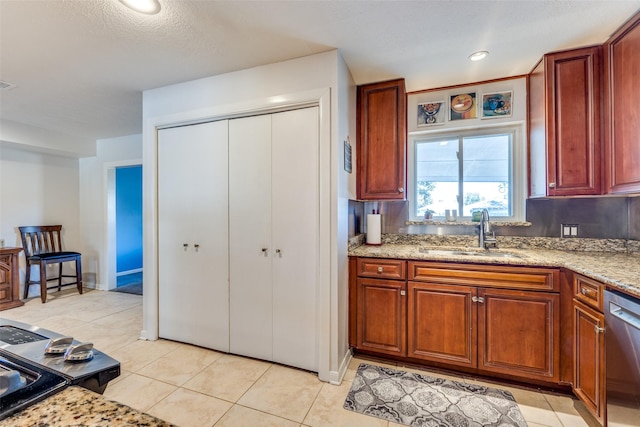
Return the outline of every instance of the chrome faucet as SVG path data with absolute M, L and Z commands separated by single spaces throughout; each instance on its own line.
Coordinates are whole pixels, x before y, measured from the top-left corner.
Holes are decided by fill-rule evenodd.
M 490 218 L 488 210 L 484 208 L 481 214 L 481 219 L 479 229 L 479 247 L 485 249 L 489 249 L 489 247 L 497 247 L 497 242 L 495 236 L 495 232 L 491 232 Z

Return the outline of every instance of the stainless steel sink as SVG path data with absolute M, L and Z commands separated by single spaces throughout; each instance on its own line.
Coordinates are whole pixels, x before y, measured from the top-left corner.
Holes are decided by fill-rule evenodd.
M 427 254 L 445 256 L 453 256 L 476 257 L 503 258 L 525 258 L 526 256 L 509 252 L 505 252 L 501 251 L 480 249 L 476 250 L 466 249 L 442 249 L 420 248 L 418 252 Z

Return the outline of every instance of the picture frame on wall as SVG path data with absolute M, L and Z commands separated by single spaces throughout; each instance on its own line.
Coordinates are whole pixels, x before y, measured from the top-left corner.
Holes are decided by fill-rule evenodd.
M 473 119 L 477 118 L 476 92 L 469 92 L 467 93 L 463 93 L 450 96 L 450 120 L 453 121 L 458 120 Z
M 446 109 L 446 105 L 445 101 L 428 101 L 430 102 L 418 103 L 417 108 L 417 123 L 418 127 L 441 125 L 445 123 Z
M 504 91 L 502 92 L 483 93 L 482 98 L 482 102 L 481 106 L 482 110 L 482 114 L 481 118 L 484 119 L 511 117 L 512 113 L 512 103 L 513 91 Z

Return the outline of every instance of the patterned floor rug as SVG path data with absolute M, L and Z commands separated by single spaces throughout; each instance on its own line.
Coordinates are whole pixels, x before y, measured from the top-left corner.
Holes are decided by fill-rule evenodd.
M 353 411 L 410 426 L 429 427 L 449 426 L 454 427 L 513 426 L 523 427 L 527 425 L 511 392 L 473 384 L 469 384 L 381 367 L 361 363 L 344 404 L 344 408 Z

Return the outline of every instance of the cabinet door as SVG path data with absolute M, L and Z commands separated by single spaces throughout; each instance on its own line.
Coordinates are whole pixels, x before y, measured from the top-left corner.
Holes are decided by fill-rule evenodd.
M 405 281 L 399 281 L 359 278 L 357 282 L 358 305 L 357 310 L 357 349 L 366 350 L 398 356 L 406 356 L 406 316 Z
M 640 192 L 640 110 L 637 103 L 637 96 L 640 92 L 640 80 L 637 75 L 640 68 L 640 14 L 637 14 L 605 43 L 605 104 L 606 108 L 605 117 L 605 139 L 607 174 L 607 188 L 609 193 L 621 193 Z
M 228 130 L 227 120 L 209 123 L 159 130 L 158 135 L 158 215 L 159 337 L 176 340 L 228 352 L 229 340 L 228 286 Z
M 273 344 L 272 319 L 273 315 L 272 296 L 271 197 L 271 115 L 264 115 L 246 118 L 229 120 L 229 213 L 230 291 L 230 352 L 266 360 L 273 360 Z
M 601 47 L 597 46 L 552 54 L 545 56 L 545 74 L 547 108 L 546 119 L 548 195 L 554 196 L 571 195 L 588 195 L 601 194 L 601 184 L 602 178 L 601 167 L 602 153 L 600 122 L 600 102 Z
M 557 383 L 559 376 L 559 295 L 554 293 L 492 289 L 478 289 L 478 368 L 487 371 Z
M 357 138 L 358 142 L 357 155 L 358 170 L 357 179 L 357 197 L 364 200 L 389 199 L 405 199 L 406 165 L 406 98 L 404 80 L 400 79 L 381 83 L 359 86 L 357 100 Z
M 320 208 L 319 203 L 319 111 L 317 107 L 272 114 L 272 191 L 273 279 L 273 360 L 282 363 L 314 371 L 318 370 L 316 293 L 317 294 L 319 246 L 318 241 Z
M 602 423 L 604 415 L 604 382 L 605 378 L 604 345 L 604 315 L 574 299 L 574 374 L 573 391 L 598 420 Z
M 474 287 L 441 285 L 417 282 L 408 282 L 408 357 L 471 367 L 476 367 L 477 336 L 474 297 L 476 292 Z

